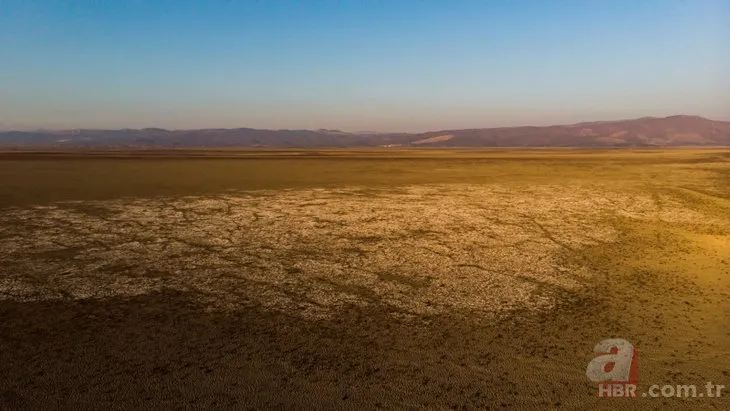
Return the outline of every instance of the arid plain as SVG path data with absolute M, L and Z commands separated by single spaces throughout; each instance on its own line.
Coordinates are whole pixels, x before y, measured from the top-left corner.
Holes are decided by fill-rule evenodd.
M 730 149 L 626 150 L 266 150 L 6 151 L 0 157 L 0 408 L 262 408 L 425 408 L 648 409 L 685 408 L 728 409 L 730 398 L 600 399 L 584 372 L 598 340 L 615 337 L 630 340 L 639 350 L 640 393 L 652 384 L 730 384 Z

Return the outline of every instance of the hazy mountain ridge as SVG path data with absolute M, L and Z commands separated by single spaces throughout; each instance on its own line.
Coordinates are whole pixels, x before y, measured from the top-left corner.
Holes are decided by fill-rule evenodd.
M 678 115 L 662 118 L 647 117 L 630 120 L 587 122 L 568 125 L 503 127 L 495 128 L 444 130 L 422 133 L 350 133 L 337 130 L 268 130 L 247 128 L 225 129 L 170 130 L 157 128 L 106 130 L 10 131 L 0 132 L 0 146 L 7 147 L 272 147 L 276 148 L 410 146 L 427 147 L 496 147 L 517 146 L 540 147 L 599 147 L 709 145 L 730 145 L 730 122 L 712 120 L 695 116 Z

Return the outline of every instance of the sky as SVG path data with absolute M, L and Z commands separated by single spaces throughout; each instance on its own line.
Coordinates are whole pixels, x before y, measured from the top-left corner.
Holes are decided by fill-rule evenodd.
M 301 1 L 135 0 L 0 0 L 0 129 L 75 128 L 203 128 L 338 129 L 350 131 L 416 131 L 520 125 L 540 125 L 685 114 L 730 120 L 730 0 L 494 1 L 440 0 Z

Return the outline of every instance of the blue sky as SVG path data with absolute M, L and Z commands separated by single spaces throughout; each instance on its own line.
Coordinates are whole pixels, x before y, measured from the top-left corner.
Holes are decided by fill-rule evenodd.
M 390 1 L 380 0 L 362 1 L 70 0 L 0 0 L 0 128 L 245 127 L 272 128 L 337 128 L 347 130 L 410 131 L 532 124 L 536 125 L 679 114 L 693 114 L 730 120 L 730 0 L 558 1 Z

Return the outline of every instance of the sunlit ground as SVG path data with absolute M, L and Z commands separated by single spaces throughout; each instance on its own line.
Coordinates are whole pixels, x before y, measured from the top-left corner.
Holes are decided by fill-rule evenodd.
M 684 408 L 687 400 L 663 399 L 625 401 L 596 398 L 596 387 L 584 375 L 597 341 L 612 337 L 626 338 L 640 348 L 640 383 L 728 383 L 730 360 L 730 196 L 730 153 L 722 150 L 616 151 L 426 151 L 297 153 L 227 152 L 207 155 L 231 157 L 179 160 L 174 153 L 159 153 L 146 160 L 124 158 L 68 159 L 10 156 L 0 164 L 4 206 L 0 218 L 0 333 L 16 336 L 1 347 L 14 357 L 1 381 L 8 399 L 44 405 L 43 397 L 64 385 L 80 404 L 123 398 L 129 405 L 186 403 L 254 406 L 379 406 L 405 408 L 500 405 L 526 407 Z M 158 381 L 141 396 L 118 392 L 115 384 L 132 376 L 140 382 Z M 728 399 L 695 399 L 698 405 L 723 408 Z M 190 363 L 205 383 L 191 392 Z M 98 344 L 108 337 L 128 342 L 123 346 Z M 89 369 L 107 377 L 89 382 Z M 36 387 L 32 393 L 22 386 L 31 381 Z M 147 351 L 129 351 L 141 343 Z M 40 331 L 44 343 L 33 339 Z

